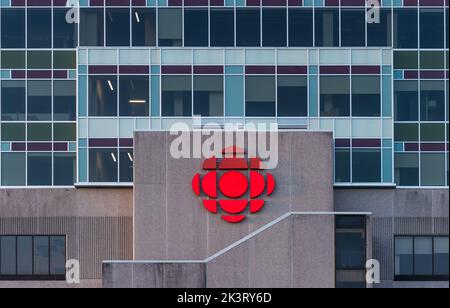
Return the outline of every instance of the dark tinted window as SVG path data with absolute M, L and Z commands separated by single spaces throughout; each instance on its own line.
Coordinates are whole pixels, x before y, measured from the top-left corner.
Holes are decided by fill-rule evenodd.
M 275 78 L 272 76 L 246 76 L 246 86 L 245 90 L 246 102 L 246 116 L 255 117 L 273 117 L 276 115 L 275 94 Z
M 28 48 L 51 48 L 52 46 L 51 34 L 52 32 L 51 9 L 38 9 L 34 8 L 32 9 L 28 9 L 27 29 L 27 38 Z
M 381 113 L 381 91 L 380 78 L 377 76 L 352 76 L 352 116 L 361 117 L 379 117 Z
M 295 117 L 307 116 L 308 103 L 307 88 L 307 78 L 298 76 L 279 76 L 278 79 L 277 103 L 278 105 L 277 112 L 278 110 L 278 116 Z
M 191 47 L 192 46 L 208 46 L 208 9 L 185 9 L 184 18 L 184 30 L 185 46 Z
M 315 42 L 317 47 L 339 47 L 339 10 L 335 9 L 317 9 L 315 13 Z
M 76 121 L 76 81 L 61 81 L 57 80 L 59 81 L 54 81 L 53 92 L 54 93 L 53 100 L 53 107 L 54 121 Z
M 418 81 L 394 81 L 394 95 L 395 121 L 418 121 Z
M 444 48 L 444 11 L 440 9 L 420 9 L 420 48 Z
M 72 48 L 76 47 L 77 43 L 77 27 L 76 23 L 68 23 L 66 20 L 67 9 L 56 9 L 56 7 L 53 11 L 53 40 L 54 48 Z
M 397 185 L 402 186 L 419 186 L 419 155 L 416 153 L 395 153 L 395 180 Z
M 272 47 L 281 47 L 287 46 L 287 42 L 286 13 L 287 13 L 285 9 L 263 9 L 262 14 L 262 28 L 263 40 L 262 45 Z
M 29 153 L 28 156 L 27 168 L 28 180 L 28 185 L 33 186 L 47 186 L 52 185 L 52 153 Z
M 234 46 L 234 11 L 229 9 L 211 9 L 210 14 L 210 29 L 211 33 L 210 38 L 210 43 L 212 47 L 225 47 Z
M 345 47 L 365 46 L 366 20 L 366 14 L 365 10 L 355 9 L 343 9 L 341 12 L 341 45 Z
M 420 81 L 420 91 L 421 121 L 445 121 L 445 85 L 444 81 L 432 81 L 428 80 L 426 81 Z
M 320 78 L 320 102 L 321 116 L 333 117 L 342 116 L 350 116 L 350 78 L 346 76 L 324 76 Z
M 383 47 L 392 45 L 392 26 L 391 9 L 381 9 L 380 14 L 380 23 L 375 23 L 367 24 L 367 44 L 369 47 L 378 46 Z
M 40 81 L 35 80 L 31 81 L 28 81 L 28 98 L 27 105 L 28 117 L 27 117 L 29 121 L 50 121 L 52 118 L 52 94 L 51 87 L 52 89 L 51 81 Z
M 352 159 L 352 163 L 353 177 L 352 179 L 354 183 L 377 183 L 381 181 L 381 151 L 377 149 L 353 149 Z
M 289 9 L 289 46 L 294 47 L 308 47 L 313 46 L 313 9 Z
M 118 178 L 118 156 L 117 149 L 110 149 L 106 148 L 98 149 L 91 148 L 89 151 L 89 182 L 117 182 Z
M 236 46 L 251 47 L 260 46 L 260 9 L 245 9 L 237 9 L 236 16 L 236 36 Z
M 89 116 L 117 116 L 117 76 L 89 76 Z
M 162 76 L 162 116 L 183 116 L 187 117 L 192 116 L 192 85 L 191 76 Z
M 10 9 L 2 8 L 1 13 L 1 48 L 25 48 L 25 9 Z
M 80 32 L 80 46 L 104 46 L 104 13 L 103 9 L 80 9 L 80 26 L 79 24 Z
M 107 9 L 105 17 L 106 19 L 106 46 L 130 46 L 130 11 L 127 9 Z
M 194 115 L 199 115 L 207 117 L 218 116 L 223 116 L 224 107 L 223 98 L 223 76 L 194 76 Z
M 133 14 L 132 19 L 133 23 L 132 34 L 132 46 L 156 46 L 156 13 L 155 9 L 133 9 Z
M 351 171 L 350 162 L 350 149 L 336 149 L 335 154 L 335 181 L 338 183 L 349 183 L 350 181 L 350 169 Z
M 4 121 L 25 121 L 25 81 L 7 81 L 5 80 L 1 82 L 1 119 Z
M 408 9 L 403 8 L 399 9 L 394 9 L 394 48 L 418 48 L 418 22 L 417 9 Z
M 182 17 L 182 9 L 165 9 L 159 9 L 158 11 L 159 17 L 158 15 L 159 46 L 182 46 L 182 34 L 183 30 Z
M 149 78 L 146 76 L 120 76 L 120 96 L 119 100 L 120 116 L 131 116 L 135 117 L 142 116 L 148 116 L 149 112 Z
M 120 149 L 119 153 L 120 177 L 120 182 L 124 182 L 126 183 L 133 182 L 133 149 Z
M 69 186 L 73 185 L 76 179 L 76 158 L 75 153 L 54 153 L 54 186 Z

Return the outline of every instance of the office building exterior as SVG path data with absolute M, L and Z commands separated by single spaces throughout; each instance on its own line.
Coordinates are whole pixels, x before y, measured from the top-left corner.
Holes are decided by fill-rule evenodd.
M 373 287 L 448 287 L 448 107 L 448 0 L 382 0 L 378 4 L 359 0 L 79 0 L 79 14 L 74 15 L 66 0 L 0 0 L 0 147 L 0 286 L 89 287 L 365 287 L 366 261 L 373 258 L 380 263 L 381 282 Z M 195 129 L 207 128 L 208 123 L 244 125 L 277 123 L 278 129 L 278 166 L 270 171 L 276 184 L 272 193 L 264 196 L 265 206 L 238 223 L 228 223 L 201 203 L 212 196 L 193 190 L 192 181 L 197 173 L 203 181 L 210 169 L 203 167 L 208 157 L 175 160 L 169 153 L 174 137 L 167 132 L 180 122 Z M 79 261 L 81 284 L 68 285 L 65 281 L 67 260 Z M 238 196 L 251 198 L 250 186 Z M 251 178 L 251 163 L 243 174 Z M 244 144 L 243 155 L 248 155 L 248 144 Z

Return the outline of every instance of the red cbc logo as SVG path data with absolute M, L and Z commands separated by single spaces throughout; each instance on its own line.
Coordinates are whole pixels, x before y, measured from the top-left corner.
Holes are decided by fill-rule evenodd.
M 260 172 L 264 169 L 260 158 L 251 158 L 247 161 L 244 157 L 245 152 L 241 148 L 232 147 L 223 150 L 224 158 L 220 161 L 215 157 L 205 160 L 202 168 L 208 172 L 202 177 L 198 172 L 194 177 L 192 181 L 192 188 L 197 196 L 201 196 L 202 192 L 210 199 L 203 200 L 204 207 L 210 212 L 216 214 L 219 212 L 219 206 L 224 214 L 220 217 L 225 221 L 231 223 L 238 223 L 247 218 L 245 212 L 249 205 L 249 212 L 253 214 L 261 211 L 265 204 L 265 200 L 260 198 L 266 191 L 268 197 L 274 192 L 275 186 L 275 182 L 274 178 L 270 173 L 266 173 L 266 177 Z M 220 192 L 223 199 L 218 200 Z

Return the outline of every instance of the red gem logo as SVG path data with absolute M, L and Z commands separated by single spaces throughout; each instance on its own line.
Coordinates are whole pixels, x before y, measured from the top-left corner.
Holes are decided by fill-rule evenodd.
M 238 223 L 243 221 L 246 217 L 245 211 L 249 208 L 249 212 L 253 214 L 261 211 L 265 204 L 265 200 L 260 198 L 265 192 L 269 196 L 274 192 L 275 186 L 275 181 L 273 177 L 270 173 L 266 173 L 265 178 L 262 172 L 262 161 L 258 158 L 252 158 L 247 161 L 244 157 L 244 150 L 234 147 L 223 150 L 224 157 L 220 162 L 214 157 L 206 160 L 203 164 L 203 169 L 208 172 L 202 177 L 198 172 L 192 180 L 192 186 L 193 190 L 197 196 L 201 196 L 202 192 L 210 199 L 203 200 L 204 207 L 210 212 L 216 214 L 220 212 L 225 213 L 220 217 L 225 221 L 231 223 Z M 220 193 L 221 199 L 218 200 Z

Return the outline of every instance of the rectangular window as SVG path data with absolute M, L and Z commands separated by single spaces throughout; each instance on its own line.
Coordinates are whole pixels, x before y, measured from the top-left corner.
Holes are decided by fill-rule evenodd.
M 315 43 L 316 47 L 339 47 L 339 9 L 316 9 L 315 14 Z
M 307 77 L 299 76 L 279 76 L 278 79 L 277 104 L 278 108 L 277 107 L 278 116 L 283 117 L 306 117 L 308 114 L 308 106 L 307 83 Z
M 192 76 L 162 76 L 162 116 L 188 117 L 192 116 Z
M 240 47 L 260 47 L 260 33 L 261 29 L 260 22 L 260 9 L 244 8 L 237 8 L 236 11 L 236 45 Z
M 67 9 L 61 9 L 53 8 L 53 48 L 73 48 L 77 47 L 77 27 L 76 23 L 68 23 L 66 20 L 66 15 L 68 11 Z
M 421 161 L 421 186 L 445 186 L 446 177 L 448 176 L 448 172 L 445 167 L 446 157 L 445 153 L 426 153 L 422 152 L 420 157 Z
M 321 116 L 330 117 L 341 117 L 350 116 L 350 78 L 347 76 L 322 76 L 320 79 L 320 100 Z
M 262 32 L 263 38 L 262 45 L 268 47 L 283 47 L 287 46 L 287 11 L 284 9 L 262 9 Z
M 381 182 L 381 149 L 364 149 L 356 148 L 352 150 L 352 183 L 377 183 Z
M 81 8 L 80 11 L 80 46 L 104 46 L 104 9 L 90 9 Z
M 208 28 L 208 9 L 184 9 L 184 43 L 186 47 L 196 47 L 200 46 L 207 47 L 208 45 L 208 35 L 209 37 Z
M 149 78 L 146 76 L 120 76 L 119 79 L 120 84 L 119 95 L 119 102 L 120 116 L 130 116 L 134 117 L 147 116 L 149 115 Z
M 341 12 L 341 46 L 346 47 L 352 47 L 365 46 L 366 44 L 365 40 L 366 32 L 366 11 L 358 9 L 343 9 Z
M 375 23 L 367 24 L 367 45 L 370 47 L 388 47 L 392 46 L 392 18 L 391 9 L 380 9 L 380 23 Z
M 421 117 L 421 121 L 445 121 L 445 81 L 433 81 L 427 80 L 420 82 L 420 99 Z
M 210 9 L 210 43 L 211 47 L 234 47 L 234 11 L 230 9 Z
M 133 9 L 132 22 L 132 46 L 156 46 L 156 10 L 148 8 L 149 9 L 140 8 L 138 9 Z
M 90 148 L 89 151 L 89 182 L 108 183 L 117 182 L 118 178 L 118 156 L 117 149 L 113 148 Z
M 51 9 L 33 8 L 27 8 L 27 48 L 52 48 L 52 22 L 51 18 L 52 14 Z
M 26 185 L 25 170 L 26 162 L 26 158 L 25 153 L 18 153 L 3 152 L 1 155 L 1 182 L 2 186 L 22 186 Z
M 444 42 L 445 36 L 444 32 L 445 28 L 444 21 L 444 11 L 440 9 L 420 9 L 420 48 L 444 48 Z
M 419 154 L 415 153 L 395 153 L 395 181 L 398 186 L 419 186 Z
M 106 9 L 105 17 L 106 19 L 106 46 L 130 46 L 130 13 L 129 9 L 117 9 Z
M 76 153 L 54 153 L 54 166 L 53 170 L 54 174 L 53 176 L 54 180 L 54 186 L 71 186 L 75 183 L 76 179 Z
M 159 42 L 159 46 L 182 46 L 182 31 L 183 33 L 182 25 L 183 27 L 182 18 L 182 10 L 180 9 L 164 8 L 166 9 L 159 9 L 158 11 L 159 17 L 158 15 Z
M 25 9 L 11 9 L 2 7 L 1 12 L 1 48 L 25 48 Z
M 448 281 L 449 274 L 448 270 L 449 266 L 449 254 L 448 250 L 449 242 L 449 238 L 445 236 L 399 236 L 395 238 L 395 281 Z
M 406 81 L 402 80 L 400 81 L 394 81 L 394 101 L 395 117 L 395 121 L 418 121 L 418 81 Z
M 120 149 L 119 153 L 120 177 L 120 182 L 125 183 L 132 183 L 133 181 L 133 162 L 134 156 L 133 149 Z
M 224 105 L 223 80 L 223 76 L 194 76 L 194 115 L 200 115 L 204 117 L 219 117 L 223 116 L 224 112 Z
M 52 186 L 52 153 L 48 152 L 43 153 L 28 153 L 27 172 L 28 179 L 26 183 L 30 186 Z
M 28 90 L 27 97 L 28 95 L 27 106 L 28 104 L 27 113 L 27 117 L 28 121 L 52 121 L 52 85 L 51 81 L 32 80 L 34 81 L 28 81 Z
M 53 116 L 54 121 L 76 121 L 76 81 L 54 81 L 53 94 L 54 92 L 53 101 Z
M 394 9 L 394 48 L 418 48 L 418 15 L 417 9 L 411 9 L 402 8 L 398 9 Z
M 289 9 L 288 13 L 289 15 L 289 47 L 311 47 L 314 45 L 313 40 L 313 9 Z
M 352 76 L 352 117 L 379 117 L 381 113 L 381 93 L 380 76 Z
M 9 81 L 3 80 L 1 83 L 1 121 L 25 121 L 25 81 Z
M 89 116 L 117 116 L 117 76 L 89 76 Z
M 245 91 L 246 101 L 246 116 L 251 117 L 272 117 L 276 116 L 275 77 L 271 76 L 247 76 L 246 79 Z
M 335 182 L 340 183 L 350 183 L 351 181 L 350 176 L 351 164 L 350 153 L 350 149 L 346 148 L 344 149 L 336 149 L 335 154 Z

